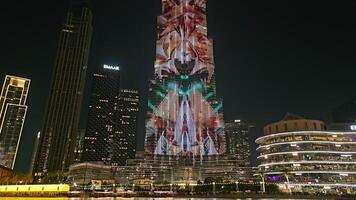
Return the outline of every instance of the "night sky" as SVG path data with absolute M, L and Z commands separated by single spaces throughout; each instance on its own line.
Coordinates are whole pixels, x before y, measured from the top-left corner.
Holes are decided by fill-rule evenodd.
M 214 40 L 217 84 L 218 94 L 224 98 L 225 120 L 239 119 L 258 124 L 251 134 L 251 143 L 262 133 L 262 127 L 271 122 L 281 120 L 287 111 L 309 118 L 331 122 L 331 110 L 339 105 L 356 97 L 356 83 L 354 77 L 356 73 L 356 2 L 352 0 L 321 1 L 317 0 L 277 0 L 261 1 L 255 0 L 208 0 L 208 33 Z M 16 169 L 22 171 L 28 171 L 32 153 L 32 148 L 36 133 L 41 129 L 44 111 L 49 89 L 52 68 L 56 51 L 60 27 L 69 4 L 69 0 L 33 1 L 7 1 L 7 5 L 0 13 L 1 28 L 0 35 L 0 78 L 1 85 L 6 74 L 21 76 L 32 79 L 28 102 L 29 110 L 19 152 Z M 144 121 L 146 109 L 147 80 L 152 77 L 155 54 L 155 38 L 156 16 L 160 14 L 160 0 L 94 0 L 93 7 L 94 20 L 93 25 L 94 29 L 87 83 L 90 83 L 90 73 L 95 69 L 95 63 L 107 63 L 121 66 L 122 71 L 123 87 L 139 89 L 142 98 L 138 139 L 138 147 L 142 150 L 144 138 Z

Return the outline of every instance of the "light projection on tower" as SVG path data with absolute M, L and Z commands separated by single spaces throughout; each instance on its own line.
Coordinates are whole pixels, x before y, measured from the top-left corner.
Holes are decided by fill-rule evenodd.
M 213 49 L 213 41 L 207 37 L 206 0 L 162 0 L 163 8 L 163 14 L 158 17 L 155 70 L 155 78 L 151 80 L 149 90 L 148 111 L 146 126 L 145 153 L 153 155 L 188 157 L 195 157 L 224 154 L 225 150 L 225 138 L 223 126 L 222 101 L 217 97 L 215 83 Z

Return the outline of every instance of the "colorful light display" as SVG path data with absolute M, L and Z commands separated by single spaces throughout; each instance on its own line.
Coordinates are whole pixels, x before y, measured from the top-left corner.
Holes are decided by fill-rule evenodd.
M 208 38 L 207 33 L 206 6 L 206 0 L 163 0 L 163 14 L 158 17 L 155 71 L 155 79 L 150 82 L 148 105 L 148 115 L 146 123 L 146 131 L 145 150 L 146 154 L 167 156 L 194 157 L 224 154 L 225 150 L 225 145 L 224 124 L 222 110 L 222 101 L 217 97 L 216 92 L 214 69 L 213 46 L 212 40 Z

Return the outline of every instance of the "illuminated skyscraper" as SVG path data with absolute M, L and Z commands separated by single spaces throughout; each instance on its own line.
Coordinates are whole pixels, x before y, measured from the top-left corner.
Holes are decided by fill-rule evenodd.
M 119 133 L 117 142 L 118 144 L 117 146 L 118 148 L 114 156 L 114 162 L 119 165 L 125 165 L 127 160 L 135 157 L 136 151 L 136 143 L 137 125 L 137 121 L 139 106 L 139 94 L 137 90 L 122 89 L 120 90 L 118 110 L 119 123 L 118 125 Z
M 74 151 L 74 163 L 80 163 L 82 158 L 83 152 L 84 142 L 85 138 L 85 134 L 86 130 L 84 129 L 79 129 L 77 135 L 76 143 Z
M 243 161 L 244 165 L 249 166 L 249 165 L 251 161 L 251 152 L 249 138 L 250 129 L 254 127 L 254 125 L 249 123 L 241 122 L 241 120 L 233 120 L 235 121 L 225 123 L 226 145 L 226 150 L 227 154 L 228 154 L 239 160 Z
M 120 72 L 118 67 L 106 65 L 98 66 L 97 72 L 93 76 L 91 96 L 87 121 L 86 134 L 85 132 L 83 151 L 82 162 L 102 162 L 106 164 L 112 164 L 113 157 L 116 152 L 118 136 L 119 132 L 118 127 L 119 120 L 118 115 L 118 100 L 120 89 Z
M 33 148 L 32 156 L 31 161 L 30 172 L 32 175 L 34 168 L 35 164 L 38 151 L 38 148 L 41 135 L 41 132 L 39 131 L 36 136 Z
M 216 93 L 213 51 L 213 42 L 208 36 L 207 31 L 206 8 L 206 0 L 162 0 L 163 8 L 163 14 L 158 17 L 155 70 L 155 78 L 150 83 L 148 105 L 148 113 L 146 125 L 145 153 L 149 155 L 188 158 L 201 159 L 205 156 L 219 155 L 225 153 L 225 143 L 224 126 L 222 110 L 223 105 Z
M 14 168 L 18 149 L 25 120 L 27 109 L 26 102 L 28 94 L 30 83 L 29 79 L 6 75 L 4 83 L 2 89 L 0 99 L 0 165 L 13 169 Z
M 44 124 L 41 133 L 41 137 L 39 147 L 39 152 L 36 160 L 35 175 L 41 176 L 48 172 L 65 172 L 74 159 L 74 151 L 77 135 L 84 86 L 92 33 L 92 13 L 88 4 L 84 1 L 78 1 L 77 3 L 73 3 L 67 14 L 66 20 L 61 29 L 57 53 L 53 70 L 50 92 L 45 115 Z

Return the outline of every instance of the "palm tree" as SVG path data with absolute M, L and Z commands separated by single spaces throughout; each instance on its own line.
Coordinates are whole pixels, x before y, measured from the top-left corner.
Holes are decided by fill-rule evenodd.
M 266 192 L 265 181 L 265 169 L 263 167 L 259 167 L 258 172 L 258 173 L 260 176 L 262 180 L 262 192 L 265 193 Z
M 63 174 L 61 171 L 56 171 L 54 172 L 50 172 L 44 177 L 43 182 L 49 184 L 58 184 L 62 182 L 62 179 L 64 175 Z
M 292 193 L 290 186 L 290 182 L 289 179 L 290 173 L 288 168 L 285 168 L 283 171 L 283 175 L 285 176 L 287 183 L 286 188 L 288 189 L 289 193 Z
M 32 183 L 33 182 L 33 178 L 31 173 L 26 173 L 28 174 L 23 174 L 22 176 L 22 180 L 25 184 Z
M 14 174 L 10 176 L 8 180 L 9 184 L 16 184 L 18 182 L 19 178 L 18 179 L 18 174 Z
M 5 177 L 1 177 L 0 180 L 0 184 L 3 184 L 4 185 L 9 183 L 10 176 L 3 176 Z

